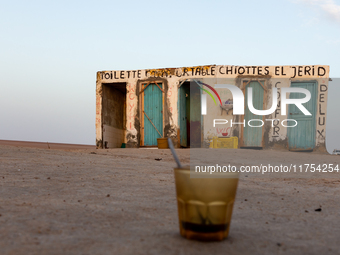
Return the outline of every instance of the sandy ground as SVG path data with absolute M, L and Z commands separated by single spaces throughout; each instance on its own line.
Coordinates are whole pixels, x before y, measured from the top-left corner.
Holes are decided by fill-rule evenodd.
M 69 151 L 5 146 L 0 146 L 0 254 L 248 254 L 340 254 L 340 173 L 316 174 L 311 178 L 279 178 L 256 175 L 241 174 L 229 237 L 221 242 L 208 243 L 186 240 L 179 235 L 179 231 L 173 172 L 174 162 L 168 150 L 146 149 L 114 149 L 106 150 L 86 149 Z M 340 157 L 320 154 L 243 150 L 223 150 L 224 161 L 240 165 L 266 162 L 277 163 L 305 163 L 312 162 L 340 164 Z M 177 150 L 183 164 L 189 163 L 190 150 Z M 163 158 L 159 162 L 154 158 Z M 216 158 L 222 157 L 217 153 Z

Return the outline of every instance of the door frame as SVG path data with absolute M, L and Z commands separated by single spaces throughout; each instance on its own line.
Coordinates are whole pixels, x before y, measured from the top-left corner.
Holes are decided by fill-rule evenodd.
M 148 85 L 153 84 L 159 84 L 159 82 L 162 86 L 162 90 L 161 88 L 162 94 L 162 130 L 159 130 L 159 131 L 162 135 L 163 138 L 164 136 L 164 102 L 165 92 L 164 85 L 164 81 L 157 80 L 153 80 L 151 81 L 145 81 L 140 83 L 139 103 L 139 107 L 141 110 L 139 115 L 140 119 L 140 135 L 141 133 L 140 142 L 140 146 L 146 147 L 144 144 L 144 94 L 145 96 L 144 91 Z M 150 147 L 156 147 L 154 146 L 147 146 Z
M 263 89 L 264 89 L 263 100 L 263 110 L 266 109 L 266 101 L 267 95 L 266 80 L 264 79 L 245 79 L 241 81 L 242 86 L 242 90 L 244 97 L 244 108 L 245 110 L 247 106 L 246 97 L 246 87 L 249 83 L 254 81 L 258 82 Z M 241 124 L 241 128 L 240 143 L 239 148 L 244 147 L 242 148 L 247 148 L 247 146 L 244 145 L 244 133 L 243 135 L 244 129 L 244 125 Z M 264 148 L 264 126 L 262 126 L 262 132 L 261 147 Z M 245 114 L 241 116 L 241 122 L 244 122 Z M 262 119 L 262 121 L 265 122 L 265 117 L 263 114 Z M 250 148 L 255 148 L 253 147 L 248 147 Z

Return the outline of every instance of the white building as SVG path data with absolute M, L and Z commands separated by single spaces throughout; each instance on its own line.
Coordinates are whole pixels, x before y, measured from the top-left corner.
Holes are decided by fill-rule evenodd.
M 96 143 L 98 148 L 111 148 L 120 147 L 124 142 L 127 147 L 155 146 L 158 137 L 172 137 L 177 147 L 199 146 L 207 146 L 207 142 L 213 137 L 224 137 L 237 136 L 239 141 L 239 148 L 284 148 L 294 151 L 325 151 L 325 139 L 329 66 L 312 65 L 300 66 L 242 66 L 210 65 L 206 66 L 138 70 L 102 71 L 97 73 L 96 102 Z M 295 105 L 288 105 L 282 109 L 282 100 L 281 89 L 290 87 L 295 88 L 304 88 L 310 92 L 311 96 L 309 101 L 303 105 L 312 115 L 305 115 Z M 227 84 L 237 86 L 243 93 L 245 100 L 244 115 L 235 115 L 232 110 L 224 110 L 220 107 L 234 98 L 228 89 L 215 89 L 217 93 L 213 91 L 217 84 Z M 271 113 L 262 117 L 250 113 L 247 102 L 250 86 L 253 92 L 253 107 L 258 110 L 266 110 L 271 108 L 273 101 L 273 88 L 277 88 L 277 108 Z M 202 116 L 202 98 L 206 93 L 207 114 Z M 286 93 L 286 98 L 304 98 L 303 93 Z M 213 125 L 214 119 L 222 119 L 228 123 Z M 287 127 L 296 123 L 296 127 Z

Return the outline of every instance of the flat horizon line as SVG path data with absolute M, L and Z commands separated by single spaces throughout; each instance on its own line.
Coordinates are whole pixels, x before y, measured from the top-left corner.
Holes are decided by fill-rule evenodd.
M 0 145 L 14 146 L 21 147 L 41 148 L 46 149 L 95 149 L 97 145 L 79 144 L 64 143 L 46 142 L 27 141 L 13 140 L 0 140 Z

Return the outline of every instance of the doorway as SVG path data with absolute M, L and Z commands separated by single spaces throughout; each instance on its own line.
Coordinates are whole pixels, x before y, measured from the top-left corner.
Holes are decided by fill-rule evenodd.
M 126 83 L 107 83 L 103 84 L 102 91 L 102 105 L 103 131 L 102 135 L 103 143 L 103 148 L 120 148 L 125 141 L 126 129 L 126 93 L 127 95 Z
M 202 143 L 202 126 L 201 103 L 201 91 L 199 87 L 196 82 L 185 81 L 180 87 L 179 90 L 179 112 L 180 142 L 180 146 L 186 148 L 200 148 Z

